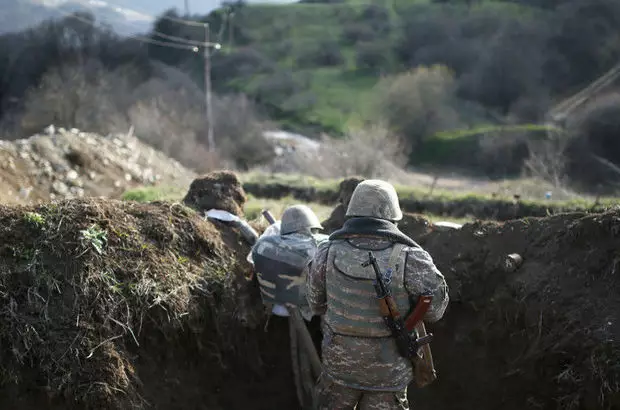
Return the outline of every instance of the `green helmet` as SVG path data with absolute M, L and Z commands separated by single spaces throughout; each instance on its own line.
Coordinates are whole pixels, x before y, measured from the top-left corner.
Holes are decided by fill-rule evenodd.
M 381 180 L 365 180 L 357 185 L 353 193 L 346 212 L 346 217 L 370 217 L 387 220 L 395 222 L 401 220 L 403 216 L 400 208 L 399 201 L 395 188 L 389 183 Z
M 293 233 L 305 229 L 310 229 L 314 228 L 319 229 L 323 229 L 317 217 L 309 207 L 304 205 L 294 205 L 286 208 L 282 216 L 280 233 L 283 235 Z

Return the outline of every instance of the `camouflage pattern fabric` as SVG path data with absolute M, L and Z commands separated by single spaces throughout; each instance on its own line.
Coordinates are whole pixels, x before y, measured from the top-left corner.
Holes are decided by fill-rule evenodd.
M 361 390 L 353 389 L 337 383 L 332 379 L 322 375 L 316 387 L 317 410 L 409 410 L 409 406 L 408 402 L 406 389 L 396 392 L 372 392 Z
M 304 267 L 316 251 L 318 243 L 321 238 L 317 238 L 309 234 L 299 233 L 294 234 L 265 236 L 258 239 L 252 250 L 252 259 L 254 263 L 262 297 L 264 303 L 279 304 L 296 307 L 306 305 Z
M 338 384 L 357 390 L 380 392 L 403 392 L 413 378 L 411 362 L 398 354 L 396 344 L 392 337 L 378 337 L 372 338 L 347 336 L 335 334 L 323 320 L 323 334 L 322 353 L 323 371 Z M 434 299 L 424 319 L 428 322 L 435 322 L 442 317 L 449 302 L 448 289 L 445 279 L 434 264 L 430 255 L 421 248 L 404 247 L 404 283 L 407 293 L 416 299 L 422 293 L 428 291 L 433 293 Z M 307 267 L 306 297 L 313 314 L 324 315 L 327 311 L 327 307 L 331 303 L 326 290 L 326 276 L 330 270 L 332 261 L 328 260 L 330 242 L 322 243 Z M 369 249 L 384 249 L 392 244 L 389 240 L 381 238 L 354 238 L 349 240 L 351 244 L 351 252 L 365 252 Z
M 376 279 L 376 273 L 371 266 L 364 267 L 361 265 L 369 259 L 367 251 L 351 251 L 351 246 L 347 240 L 332 240 L 328 257 L 328 270 L 326 276 L 326 289 L 327 297 L 330 301 L 324 319 L 325 323 L 337 334 L 341 335 L 363 337 L 391 337 L 391 332 L 384 322 L 376 298 L 376 291 L 373 284 Z M 384 281 L 389 284 L 392 296 L 400 311 L 407 312 L 410 308 L 410 301 L 404 285 L 404 263 L 406 254 L 402 251 L 405 245 L 397 244 L 383 249 L 378 249 L 373 252 L 379 267 L 384 275 Z M 392 270 L 388 275 L 388 268 Z

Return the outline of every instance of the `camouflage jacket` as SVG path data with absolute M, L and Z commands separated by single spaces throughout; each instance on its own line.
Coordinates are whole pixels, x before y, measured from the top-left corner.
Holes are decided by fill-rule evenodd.
M 337 335 L 323 319 L 323 336 L 322 351 L 324 372 L 336 382 L 356 389 L 382 391 L 398 391 L 404 389 L 412 380 L 413 374 L 410 361 L 399 355 L 393 338 L 389 337 L 372 338 Z M 449 301 L 448 288 L 444 278 L 434 264 L 430 255 L 421 248 L 405 247 L 404 285 L 407 293 L 415 299 L 422 293 L 428 291 L 433 292 L 434 299 L 424 319 L 428 322 L 434 322 L 442 318 Z M 307 272 L 306 297 L 312 312 L 317 315 L 324 315 L 329 304 L 334 302 L 330 301 L 326 289 L 326 279 L 333 257 L 329 252 L 330 242 L 323 242 L 306 268 Z M 384 249 L 392 244 L 389 240 L 380 238 L 357 238 L 349 240 L 356 247 L 351 246 L 352 253 L 358 248 L 370 250 Z

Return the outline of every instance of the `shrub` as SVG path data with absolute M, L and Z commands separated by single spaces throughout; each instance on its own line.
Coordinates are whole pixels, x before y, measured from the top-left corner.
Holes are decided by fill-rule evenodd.
M 337 139 L 323 136 L 323 140 L 318 150 L 297 150 L 290 156 L 285 155 L 276 162 L 270 171 L 279 172 L 295 172 L 322 178 L 331 178 L 352 176 L 356 175 L 368 178 L 379 177 L 390 177 L 397 173 L 401 173 L 402 167 L 406 164 L 409 151 L 407 142 L 390 133 L 387 127 L 377 124 L 364 127 L 350 127 L 343 138 Z
M 416 69 L 380 80 L 375 89 L 373 108 L 375 115 L 385 119 L 391 131 L 398 135 L 402 135 L 415 148 L 421 142 L 438 131 L 456 127 L 460 122 L 459 116 L 454 106 L 454 82 L 452 74 L 446 67 L 436 65 L 431 67 L 420 67 Z
M 125 69 L 109 71 L 96 64 L 88 65 L 70 65 L 50 70 L 44 77 L 39 87 L 31 89 L 27 95 L 24 111 L 19 118 L 19 132 L 23 138 L 40 131 L 50 124 L 67 128 L 76 128 L 102 134 L 126 132 L 132 124 L 138 137 L 187 166 L 200 172 L 204 172 L 226 165 L 237 166 L 244 168 L 268 159 L 272 151 L 261 135 L 262 126 L 252 103 L 241 95 L 216 96 L 212 98 L 217 153 L 207 151 L 207 124 L 205 119 L 204 96 L 191 80 L 179 71 L 168 67 L 159 72 L 166 80 L 154 77 L 147 81 L 131 82 Z

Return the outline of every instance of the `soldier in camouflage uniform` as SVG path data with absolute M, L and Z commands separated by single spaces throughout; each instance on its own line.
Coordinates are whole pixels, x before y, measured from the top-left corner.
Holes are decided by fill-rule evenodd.
M 278 235 L 261 236 L 253 247 L 251 255 L 256 270 L 262 298 L 265 305 L 269 306 L 273 305 L 273 313 L 279 316 L 289 316 L 285 307 L 300 308 L 302 313 L 308 321 L 312 316 L 308 309 L 305 294 L 305 278 L 303 269 L 316 251 L 319 242 L 328 238 L 317 232 L 323 228 L 313 211 L 305 205 L 295 205 L 287 208 L 283 213 Z
M 356 187 L 346 213 L 347 220 L 342 229 L 333 233 L 327 241 L 321 244 L 307 268 L 307 299 L 313 314 L 322 315 L 323 327 L 322 359 L 323 371 L 317 386 L 317 400 L 319 410 L 343 410 L 347 409 L 370 410 L 408 410 L 407 387 L 414 378 L 411 361 L 399 355 L 395 342 L 381 315 L 373 284 L 375 274 L 371 267 L 361 267 L 368 258 L 368 251 L 372 250 L 382 271 L 392 268 L 390 288 L 400 311 L 405 315 L 422 293 L 433 293 L 433 302 L 423 320 L 432 323 L 442 318 L 449 301 L 447 284 L 428 253 L 398 229 L 396 223 L 403 218 L 394 186 L 379 180 L 366 180 Z

